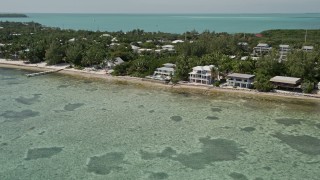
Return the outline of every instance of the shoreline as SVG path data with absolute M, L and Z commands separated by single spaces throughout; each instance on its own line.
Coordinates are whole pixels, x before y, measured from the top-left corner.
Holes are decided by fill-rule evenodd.
M 152 89 L 167 90 L 178 93 L 186 93 L 206 95 L 208 96 L 213 95 L 222 95 L 253 99 L 257 98 L 270 101 L 275 100 L 288 101 L 297 100 L 320 101 L 320 94 L 295 94 L 297 93 L 288 94 L 273 92 L 259 92 L 254 90 L 223 88 L 202 85 L 184 84 L 170 85 L 172 84 L 164 84 L 163 82 L 159 82 L 143 78 L 124 76 L 115 76 L 109 75 L 103 70 L 93 71 L 89 69 L 83 70 L 79 70 L 71 68 L 65 68 L 70 65 L 65 64 L 50 66 L 46 66 L 46 63 L 30 64 L 26 64 L 22 61 L 15 61 L 0 59 L 0 67 L 4 68 L 19 69 L 39 71 L 57 70 L 63 68 L 65 69 L 55 73 L 60 74 L 70 75 L 76 77 L 93 78 L 115 83 L 136 85 L 140 87 Z

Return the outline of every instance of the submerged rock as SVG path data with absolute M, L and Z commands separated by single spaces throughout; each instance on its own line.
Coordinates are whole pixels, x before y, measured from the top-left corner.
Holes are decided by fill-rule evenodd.
M 90 84 L 94 82 L 90 80 L 89 80 L 84 80 L 83 83 L 88 84 Z
M 257 130 L 253 127 L 244 127 L 246 128 L 242 128 L 241 131 L 251 132 Z
M 83 103 L 77 103 L 73 104 L 69 103 L 70 104 L 65 105 L 64 110 L 69 111 L 73 111 L 78 108 L 84 105 Z
M 286 126 L 297 125 L 301 125 L 301 122 L 306 121 L 302 119 L 286 118 L 280 118 L 282 119 L 278 119 L 274 120 L 279 124 L 282 124 Z
M 182 117 L 180 116 L 173 116 L 169 118 L 172 118 L 170 119 L 176 122 L 178 122 L 182 121 Z
M 310 155 L 320 155 L 320 139 L 306 135 L 301 136 L 287 135 L 286 135 L 280 133 L 276 133 L 278 134 L 274 134 L 273 136 L 279 139 L 284 143 L 285 143 L 291 147 L 292 148 L 302 153 Z
M 231 172 L 233 173 L 229 174 L 230 177 L 235 180 L 248 180 L 248 178 L 244 175 L 240 173 L 235 172 Z
M 39 99 L 41 94 L 34 94 L 33 97 L 29 98 L 27 98 L 20 96 L 20 97 L 15 99 L 16 101 L 22 104 L 29 105 L 36 103 L 34 102 L 39 102 Z
M 66 88 L 70 86 L 68 85 L 60 85 L 56 88 L 60 89 L 61 88 Z
M 151 173 L 151 176 L 150 174 L 149 179 L 153 180 L 157 180 L 166 179 L 170 176 L 166 173 L 162 172 L 157 172 L 159 173 Z
M 19 120 L 23 120 L 27 118 L 39 116 L 39 112 L 37 112 L 30 110 L 24 110 L 20 112 L 14 111 L 5 111 L 4 113 L 0 114 L 0 116 L 2 116 L 8 119 Z
M 215 116 L 207 116 L 206 119 L 211 120 L 218 120 L 219 118 Z
M 29 149 L 27 153 L 27 158 L 26 156 L 25 160 L 33 160 L 41 158 L 50 158 L 55 155 L 59 153 L 63 150 L 63 147 L 52 147 L 48 148 L 41 148 Z
M 93 92 L 93 91 L 97 91 L 99 89 L 95 88 L 90 88 L 92 89 L 86 89 L 86 91 Z
M 215 112 L 221 112 L 222 110 L 220 108 L 214 107 L 210 109 L 212 110 L 210 111 Z
M 101 175 L 105 175 L 109 174 L 113 170 L 121 169 L 120 165 L 124 163 L 124 153 L 116 152 L 112 152 L 99 156 L 95 156 L 90 158 L 88 163 L 87 166 L 87 171 L 90 172 Z

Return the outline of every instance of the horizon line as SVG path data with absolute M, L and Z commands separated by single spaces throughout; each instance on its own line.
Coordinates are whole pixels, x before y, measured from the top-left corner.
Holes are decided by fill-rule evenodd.
M 174 14 L 320 14 L 320 12 L 0 12 L 0 14 L 153 14 L 157 15 Z

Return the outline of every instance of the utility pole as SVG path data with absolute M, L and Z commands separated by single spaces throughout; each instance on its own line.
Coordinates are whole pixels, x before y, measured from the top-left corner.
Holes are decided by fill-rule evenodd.
M 306 28 L 305 37 L 305 44 L 307 40 L 307 30 Z

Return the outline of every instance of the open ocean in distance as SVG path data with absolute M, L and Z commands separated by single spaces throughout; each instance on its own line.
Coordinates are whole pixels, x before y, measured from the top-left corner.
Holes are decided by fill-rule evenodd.
M 62 14 L 40 13 L 30 13 L 28 18 L 0 18 L 0 21 L 7 21 L 28 22 L 32 21 L 40 23 L 46 26 L 55 27 L 59 27 L 63 29 L 102 31 L 122 31 L 126 32 L 138 28 L 148 32 L 158 32 L 181 33 L 194 30 L 201 32 L 208 30 L 217 32 L 238 33 L 258 33 L 265 30 L 276 29 L 320 29 L 320 13 L 292 14 Z

